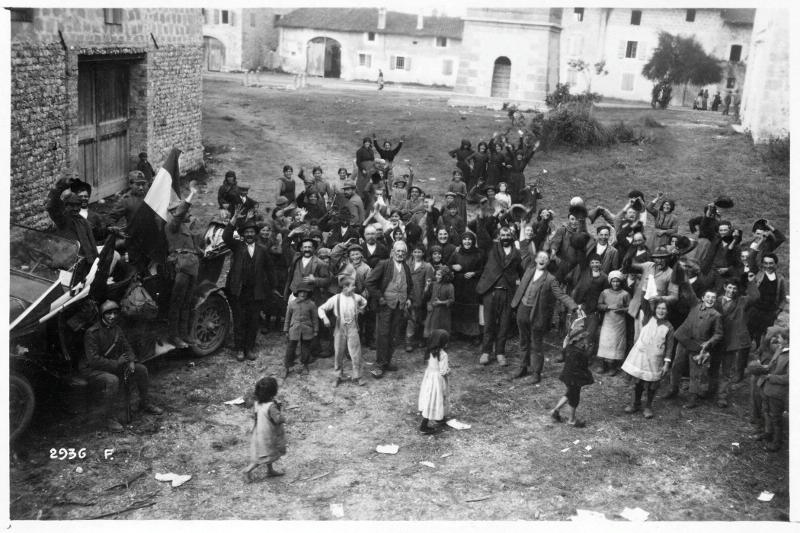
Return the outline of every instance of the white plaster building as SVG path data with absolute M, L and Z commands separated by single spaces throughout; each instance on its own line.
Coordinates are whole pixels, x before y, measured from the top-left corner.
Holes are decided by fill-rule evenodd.
M 777 9 L 757 9 L 755 17 L 746 77 L 744 84 L 740 112 L 742 125 L 751 132 L 754 142 L 759 143 L 777 137 L 785 137 L 790 132 L 790 101 L 791 97 L 790 76 L 790 62 L 789 11 Z
M 237 9 L 203 8 L 203 33 L 204 69 L 212 71 L 244 71 L 263 67 L 271 69 L 280 66 L 276 52 L 278 42 L 278 31 L 275 27 L 276 22 L 292 9 L 241 8 Z
M 462 37 L 463 22 L 459 19 L 450 17 L 429 17 L 388 11 L 376 8 L 301 8 L 286 14 L 275 24 L 279 29 L 279 43 L 278 50 L 281 60 L 281 68 L 287 72 L 354 80 L 376 80 L 380 68 L 387 82 L 450 86 L 455 84 Z
M 750 39 L 753 27 L 754 9 L 683 9 L 565 8 L 562 19 L 560 79 L 573 87 L 573 92 L 585 90 L 591 83 L 591 90 L 609 98 L 650 101 L 653 83 L 640 74 L 658 43 L 658 33 L 662 31 L 683 36 L 694 36 L 707 53 L 724 62 L 723 80 L 719 85 L 706 87 L 712 96 L 718 89 L 723 96 L 726 91 L 741 91 L 747 59 L 750 52 Z M 582 59 L 591 65 L 604 60 L 609 75 L 586 77 L 568 66 L 572 59 Z M 698 87 L 689 86 L 684 92 L 684 87 L 673 88 L 672 105 L 690 105 L 698 92 Z

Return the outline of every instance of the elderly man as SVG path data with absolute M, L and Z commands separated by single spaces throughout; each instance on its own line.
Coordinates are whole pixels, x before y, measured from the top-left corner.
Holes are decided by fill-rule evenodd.
M 711 361 L 711 351 L 723 338 L 723 323 L 721 315 L 715 308 L 717 297 L 716 292 L 712 289 L 707 289 L 699 302 L 692 291 L 687 292 L 693 305 L 687 318 L 675 332 L 676 350 L 670 381 L 671 387 L 665 398 L 677 397 L 681 376 L 687 361 L 689 365 L 690 379 L 689 391 L 691 400 L 683 407 L 689 409 L 697 407 L 701 389 L 701 383 L 708 377 Z
M 377 338 L 376 362 L 377 366 L 371 373 L 375 379 L 381 378 L 386 371 L 394 371 L 398 368 L 390 363 L 394 349 L 394 341 L 400 335 L 406 309 L 410 308 L 413 283 L 410 268 L 406 262 L 407 246 L 404 241 L 396 241 L 393 246 L 391 259 L 380 261 L 367 277 L 366 283 L 371 299 L 377 300 L 377 322 L 376 326 Z
M 193 186 L 188 196 L 183 200 L 172 203 L 169 207 L 168 220 L 164 228 L 168 249 L 167 265 L 175 276 L 170 297 L 168 318 L 169 322 L 169 342 L 179 348 L 186 348 L 195 341 L 189 327 L 195 288 L 199 271 L 199 257 L 203 254 L 199 242 L 203 236 L 193 234 L 189 222 L 189 212 L 192 200 L 197 191 Z
M 499 230 L 499 242 L 493 243 L 488 252 L 486 265 L 476 287 L 476 292 L 481 296 L 484 313 L 484 336 L 480 364 L 485 365 L 489 363 L 491 354 L 495 354 L 499 366 L 507 366 L 505 347 L 512 318 L 510 302 L 523 269 L 521 254 L 514 245 L 514 238 L 511 228 L 504 227 Z
M 243 241 L 234 239 L 234 229 L 238 221 L 247 216 L 242 207 L 238 207 L 222 234 L 222 238 L 232 253 L 226 284 L 227 293 L 231 301 L 234 320 L 236 348 L 241 351 L 236 354 L 237 361 L 256 360 L 254 350 L 258 327 L 259 311 L 276 286 L 274 270 L 270 254 L 266 247 L 255 241 L 258 229 L 256 222 L 252 220 L 243 222 L 240 229 Z
M 123 427 L 114 416 L 114 402 L 121 380 L 126 387 L 129 379 L 135 382 L 139 392 L 139 409 L 154 414 L 161 414 L 163 410 L 149 402 L 148 391 L 149 380 L 147 368 L 136 361 L 136 357 L 123 331 L 119 325 L 120 309 L 116 302 L 107 299 L 100 307 L 100 320 L 86 331 L 84 338 L 85 358 L 81 360 L 79 365 L 81 373 L 87 377 L 91 388 L 100 389 L 104 405 L 108 428 L 112 431 L 122 431 Z
M 520 348 L 524 354 L 519 371 L 514 374 L 513 378 L 520 378 L 528 374 L 531 366 L 534 375 L 533 384 L 540 383 L 544 363 L 543 344 L 544 336 L 551 324 L 553 311 L 556 301 L 560 302 L 571 312 L 578 310 L 579 306 L 564 292 L 553 274 L 546 271 L 551 258 L 546 251 L 539 251 L 535 257 L 534 263 L 526 269 L 509 307 L 517 309 L 517 321 L 520 337 Z

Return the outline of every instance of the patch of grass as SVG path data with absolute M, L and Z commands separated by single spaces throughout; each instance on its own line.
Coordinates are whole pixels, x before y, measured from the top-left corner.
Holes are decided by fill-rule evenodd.
M 643 125 L 650 128 L 665 128 L 666 126 L 650 116 L 645 116 L 642 120 Z
M 781 138 L 771 138 L 764 146 L 760 148 L 762 158 L 767 165 L 771 174 L 778 176 L 788 176 L 790 168 L 790 137 L 788 136 Z

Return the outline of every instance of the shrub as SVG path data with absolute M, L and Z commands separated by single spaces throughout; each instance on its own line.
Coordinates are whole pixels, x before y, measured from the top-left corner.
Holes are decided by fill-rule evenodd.
M 770 173 L 780 176 L 785 176 L 789 175 L 790 163 L 790 137 L 788 136 L 781 138 L 771 138 L 765 145 L 761 152 L 762 157 L 769 169 Z
M 588 108 L 582 107 L 577 108 L 563 107 L 547 114 L 537 113 L 532 117 L 529 128 L 536 137 L 540 139 L 545 147 L 561 144 L 569 145 L 578 148 L 583 148 L 591 146 L 606 146 L 616 141 L 611 132 L 596 119 Z
M 662 128 L 666 127 L 664 125 L 653 118 L 649 116 L 645 116 L 642 121 L 644 125 L 645 126 L 651 128 Z
M 585 92 L 577 94 L 571 94 L 569 90 L 569 83 L 558 83 L 554 91 L 546 95 L 545 102 L 550 109 L 558 109 L 567 106 L 587 106 L 591 107 L 594 103 L 599 103 L 602 97 L 599 93 Z

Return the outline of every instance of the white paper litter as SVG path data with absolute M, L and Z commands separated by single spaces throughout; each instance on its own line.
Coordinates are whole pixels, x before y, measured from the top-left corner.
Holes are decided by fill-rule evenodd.
M 392 444 L 387 445 L 378 445 L 376 448 L 376 452 L 384 454 L 396 454 L 399 450 L 399 446 Z
M 620 514 L 621 517 L 631 521 L 637 522 L 646 521 L 650 513 L 638 507 L 636 508 L 628 508 L 626 507 Z
M 427 461 L 420 461 L 419 465 L 420 464 L 426 466 L 430 468 L 435 468 L 435 467 L 434 463 Z
M 731 443 L 732 447 L 733 446 L 739 447 L 740 445 L 740 443 L 736 442 Z
M 587 445 L 585 448 L 586 451 L 590 451 L 594 448 L 590 445 Z
M 344 517 L 344 512 L 343 505 L 341 504 L 334 503 L 330 504 L 330 510 L 333 516 L 337 518 L 341 518 Z
M 450 427 L 459 430 L 464 430 L 469 429 L 473 426 L 459 421 L 455 419 L 451 419 L 446 422 L 446 424 Z
M 240 397 L 227 401 L 224 402 L 225 405 L 240 405 L 245 403 L 245 402 L 244 398 L 240 396 Z
M 562 448 L 561 453 L 563 453 L 568 451 L 571 449 L 568 447 L 563 449 Z
M 173 488 L 179 487 L 191 479 L 193 475 L 181 475 L 170 472 L 165 474 L 159 473 L 154 474 L 157 481 L 170 481 Z
M 769 502 L 774 498 L 774 493 L 767 491 L 762 491 L 758 497 L 758 501 Z
M 441 458 L 445 458 L 453 455 L 451 454 L 453 453 L 445 453 L 440 456 Z
M 578 445 L 580 442 L 580 440 L 576 440 L 572 443 L 575 445 Z
M 569 518 L 572 521 L 609 521 L 604 514 L 599 512 L 588 510 L 576 509 L 576 515 Z

